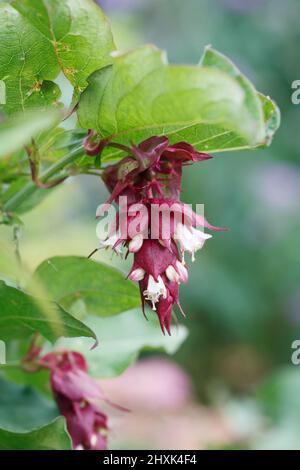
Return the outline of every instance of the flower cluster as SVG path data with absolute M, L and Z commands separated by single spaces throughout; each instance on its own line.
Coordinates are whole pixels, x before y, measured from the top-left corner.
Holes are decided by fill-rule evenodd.
M 107 417 L 101 408 L 101 402 L 107 401 L 98 382 L 87 374 L 87 365 L 83 356 L 77 352 L 69 351 L 50 353 L 41 358 L 39 362 L 40 366 L 44 367 L 49 369 L 51 374 L 51 386 L 56 402 L 61 413 L 66 419 L 68 431 L 72 439 L 74 449 L 81 450 L 105 450 L 107 446 L 107 434 L 108 428 Z
M 107 203 L 117 202 L 119 209 L 108 237 L 100 241 L 100 247 L 105 248 L 110 247 L 119 253 L 124 246 L 135 257 L 128 278 L 139 283 L 144 315 L 146 302 L 157 313 L 163 333 L 167 331 L 170 335 L 170 325 L 173 312 L 173 306 L 175 303 L 183 314 L 179 301 L 178 285 L 188 280 L 188 267 L 185 260 L 185 252 L 189 252 L 194 261 L 196 251 L 202 248 L 205 242 L 211 235 L 204 233 L 203 228 L 221 230 L 211 225 L 200 215 L 195 212 L 187 205 L 180 201 L 182 171 L 182 167 L 190 163 L 211 159 L 210 155 L 196 151 L 192 146 L 185 142 L 170 145 L 167 137 L 151 137 L 137 146 L 133 145 L 127 149 L 128 155 L 119 162 L 104 169 L 102 177 L 111 195 Z M 106 211 L 106 204 L 98 211 L 99 218 Z M 125 198 L 127 205 L 122 205 Z

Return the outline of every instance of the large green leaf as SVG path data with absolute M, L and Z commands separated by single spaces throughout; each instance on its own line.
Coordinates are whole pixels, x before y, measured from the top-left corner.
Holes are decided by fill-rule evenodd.
M 15 432 L 26 432 L 45 425 L 54 420 L 59 414 L 54 402 L 47 399 L 42 395 L 30 387 L 26 386 L 17 385 L 7 381 L 0 379 L 0 428 Z
M 178 349 L 187 336 L 187 331 L 184 326 L 172 327 L 172 337 L 163 335 L 159 326 L 156 314 L 149 310 L 149 319 L 147 322 L 142 314 L 141 309 L 135 309 L 121 314 L 117 317 L 103 318 L 92 316 L 88 316 L 85 321 L 96 333 L 99 337 L 100 342 L 98 346 L 91 351 L 91 341 L 83 339 L 67 339 L 59 340 L 56 344 L 57 348 L 69 348 L 83 353 L 88 361 L 90 373 L 98 377 L 107 377 L 119 375 L 131 364 L 136 360 L 140 352 L 144 350 L 160 350 L 172 354 Z
M 5 429 L 0 429 L 0 450 L 71 450 L 72 447 L 70 438 L 66 430 L 65 421 L 63 417 L 59 417 L 49 424 L 29 432 L 21 432 L 23 433 L 9 431 Z
M 86 78 L 93 72 L 111 62 L 110 54 L 114 49 L 114 45 L 110 26 L 100 7 L 92 0 L 13 0 L 13 6 L 44 36 L 52 43 L 59 66 L 70 81 L 79 91 L 87 85 Z
M 238 72 L 232 73 L 233 66 L 230 62 L 222 63 L 220 58 L 213 63 L 207 59 L 208 49 L 199 66 L 173 66 L 166 63 L 165 56 L 151 46 L 146 46 L 132 52 L 116 57 L 113 65 L 95 72 L 89 79 L 89 85 L 81 97 L 78 111 L 81 127 L 96 129 L 103 138 L 113 139 L 118 142 L 128 144 L 132 141 L 138 142 L 152 135 L 167 135 L 171 142 L 186 140 L 200 150 L 213 152 L 258 146 L 265 143 L 267 137 L 263 103 L 253 86 Z M 104 161 L 118 158 L 123 154 L 115 149 L 107 149 L 103 155 Z
M 46 130 L 59 121 L 60 115 L 57 111 L 48 109 L 47 111 L 42 111 L 40 110 L 27 112 L 24 114 L 19 114 L 9 118 L 0 124 L 0 158 L 8 155 L 21 149 L 24 145 L 29 144 L 32 138 L 37 136 L 41 132 Z
M 114 47 L 110 27 L 101 9 L 91 0 L 13 0 L 10 5 L 5 3 L 0 4 L 0 76 L 2 95 L 6 96 L 3 108 L 7 113 L 18 110 L 23 110 L 28 107 L 41 106 L 56 101 L 60 94 L 59 88 L 53 81 L 61 70 L 79 93 L 86 85 L 86 78 L 93 72 L 111 62 L 110 54 Z
M 255 98 L 256 106 L 259 99 L 262 103 L 265 131 L 265 138 L 259 145 L 268 145 L 271 143 L 273 136 L 280 124 L 280 111 L 275 102 L 271 100 L 272 99 L 256 91 L 254 87 L 251 83 L 240 71 L 231 60 L 229 60 L 226 56 L 215 50 L 209 46 L 205 48 L 205 51 L 202 58 L 201 57 L 200 65 L 221 70 L 230 75 L 235 81 L 241 85 L 244 90 L 246 96 L 250 107 L 253 106 L 253 97 Z M 253 107 L 253 118 L 260 118 L 257 114 L 257 106 Z M 243 146 L 247 147 L 246 141 Z
M 19 338 L 30 335 L 36 331 L 40 332 L 44 337 L 52 341 L 62 336 L 86 336 L 95 338 L 94 334 L 88 327 L 68 313 L 60 306 L 56 303 L 47 301 L 44 299 L 35 298 L 17 289 L 8 286 L 2 281 L 0 281 L 0 339 L 6 341 Z
M 114 268 L 82 257 L 70 256 L 66 257 L 55 257 L 45 261 L 37 268 L 35 275 L 35 279 L 44 286 L 51 297 L 68 310 L 74 302 L 81 299 L 85 304 L 88 312 L 95 315 L 104 316 L 114 315 L 135 307 L 140 304 L 139 292 L 135 285 L 125 279 L 125 275 Z

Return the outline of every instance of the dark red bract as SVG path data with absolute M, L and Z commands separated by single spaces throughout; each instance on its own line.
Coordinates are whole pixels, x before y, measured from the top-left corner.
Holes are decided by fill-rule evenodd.
M 209 224 L 202 215 L 197 214 L 187 205 L 180 201 L 182 167 L 189 164 L 210 159 L 210 155 L 199 152 L 186 142 L 180 142 L 170 145 L 167 136 L 149 138 L 137 146 L 133 145 L 128 149 L 128 155 L 119 162 L 106 168 L 103 173 L 103 179 L 111 195 L 107 203 L 116 202 L 119 206 L 119 211 L 113 228 L 108 237 L 100 242 L 100 247 L 105 248 L 110 247 L 119 252 L 123 244 L 134 256 L 134 261 L 128 277 L 134 281 L 139 282 L 143 309 L 146 302 L 158 315 L 162 331 L 171 334 L 170 325 L 173 305 L 177 304 L 182 312 L 178 296 L 178 284 L 187 281 L 188 273 L 184 253 L 190 251 L 193 261 L 197 250 L 201 249 L 210 235 L 204 233 L 203 228 L 222 230 Z M 127 204 L 124 210 L 122 202 L 126 195 Z M 158 216 L 154 217 L 155 213 L 154 209 L 157 209 Z M 122 221 L 126 220 L 126 231 Z M 103 215 L 103 208 L 97 215 Z M 129 230 L 133 227 L 139 230 Z

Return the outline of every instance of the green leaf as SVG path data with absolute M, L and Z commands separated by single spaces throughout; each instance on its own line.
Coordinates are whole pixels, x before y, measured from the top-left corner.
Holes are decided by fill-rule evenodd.
M 94 71 L 108 65 L 112 61 L 110 54 L 115 48 L 109 23 L 100 7 L 91 0 L 13 0 L 13 6 L 44 36 L 51 42 L 60 68 L 72 84 L 80 91 L 87 86 L 86 78 Z
M 259 106 L 257 106 L 258 100 L 261 102 L 263 111 L 265 140 L 261 142 L 261 146 L 270 145 L 274 134 L 280 125 L 280 111 L 275 102 L 269 97 L 267 97 L 256 91 L 253 85 L 227 57 L 209 46 L 205 48 L 205 52 L 200 62 L 201 66 L 216 68 L 227 73 L 239 83 L 243 88 L 250 107 L 255 101 L 256 105 L 252 110 L 254 119 L 258 119 L 259 117 L 256 113 Z M 245 142 L 245 146 L 247 147 L 247 143 Z
M 85 304 L 88 313 L 101 316 L 108 316 L 118 314 L 123 311 L 138 306 L 140 303 L 139 291 L 135 285 L 125 279 L 125 275 L 117 270 L 106 265 L 82 257 L 70 256 L 65 257 L 57 257 L 51 258 L 43 262 L 37 269 L 35 275 L 35 279 L 45 287 L 51 298 L 60 303 L 64 308 L 69 309 L 75 301 L 82 300 Z
M 18 364 L 14 363 L 6 362 L 8 364 L 0 365 L 0 371 L 6 379 L 17 384 L 26 385 L 31 387 L 40 392 L 43 396 L 47 396 L 51 397 L 50 382 L 49 371 L 45 369 L 42 369 L 32 374 L 24 370 L 20 366 L 20 359 L 19 357 Z M 27 347 L 28 351 L 28 341 L 26 341 Z M 22 357 L 27 353 L 25 352 Z
M 0 123 L 0 158 L 8 155 L 21 149 L 25 145 L 30 143 L 31 139 L 37 136 L 41 132 L 46 130 L 58 122 L 61 116 L 59 112 L 49 108 L 47 111 L 29 111 L 24 114 L 20 114 L 10 117 L 5 121 Z
M 88 327 L 78 320 L 74 318 L 59 305 L 53 302 L 50 302 L 43 299 L 33 297 L 17 289 L 8 286 L 2 281 L 0 281 L 0 339 L 6 341 L 19 338 L 30 335 L 36 331 L 40 332 L 43 336 L 51 341 L 53 341 L 62 336 L 86 336 L 95 338 L 94 334 Z
M 167 135 L 172 143 L 184 140 L 203 151 L 216 152 L 260 145 L 266 141 L 266 132 L 262 102 L 254 88 L 235 68 L 233 73 L 233 66 L 226 58 L 226 68 L 219 57 L 217 61 L 208 60 L 207 51 L 199 66 L 176 66 L 167 64 L 164 55 L 151 46 L 146 46 L 132 52 L 116 57 L 114 64 L 96 72 L 89 77 L 89 85 L 81 97 L 78 110 L 79 120 L 82 127 L 95 129 L 104 138 L 112 139 L 121 143 L 128 144 L 132 141 L 137 143 L 146 138 L 155 135 Z M 103 161 L 119 158 L 123 152 L 109 148 L 103 154 Z
M 7 113 L 11 113 L 15 111 L 24 110 L 29 107 L 41 107 L 47 105 L 56 101 L 60 94 L 59 88 L 52 81 L 59 74 L 59 68 L 55 54 L 51 42 L 37 30 L 16 10 L 11 5 L 4 3 L 0 3 L 0 79 L 5 85 L 5 103 L 0 106 Z
M 25 432 L 21 433 L 8 431 L 4 429 L 0 429 L 0 450 L 71 450 L 72 448 L 70 438 L 66 430 L 65 421 L 64 417 L 59 417 L 49 424 L 45 426 L 29 432 Z
M 98 377 L 109 377 L 119 375 L 131 364 L 136 360 L 140 352 L 144 350 L 157 350 L 164 351 L 170 354 L 175 353 L 187 336 L 187 331 L 184 326 L 172 327 L 172 337 L 163 335 L 159 326 L 156 314 L 149 310 L 149 321 L 143 317 L 141 309 L 136 309 L 123 313 L 117 317 L 103 318 L 92 316 L 88 316 L 85 321 L 99 336 L 100 344 L 92 350 L 90 340 L 80 339 L 73 340 L 67 339 L 57 341 L 56 347 L 61 348 L 61 347 L 79 351 L 85 355 L 89 365 L 89 371 L 94 375 Z
M 280 126 L 281 120 L 281 116 L 280 111 L 278 107 L 274 101 L 269 97 L 265 96 L 259 92 L 258 95 L 262 103 L 263 107 L 264 116 L 266 132 L 266 139 L 264 144 L 267 146 L 272 142 L 273 136 L 277 130 Z
M 10 5 L 5 3 L 0 5 L 0 71 L 1 89 L 5 88 L 6 94 L 3 108 L 6 113 L 30 107 L 43 106 L 57 101 L 60 95 L 59 87 L 53 82 L 61 70 L 75 88 L 76 93 L 81 91 L 85 88 L 87 78 L 92 72 L 112 62 L 110 54 L 114 48 L 110 27 L 101 9 L 91 0 L 13 0 Z
M 53 45 L 59 66 L 65 75 L 79 92 L 87 86 L 86 78 L 93 72 L 111 62 L 110 53 L 115 49 L 110 26 L 100 7 L 91 0 L 15 0 L 13 4 L 38 30 L 50 40 Z
M 54 420 L 59 414 L 57 409 L 53 402 L 47 399 L 42 395 L 31 388 L 27 386 L 22 386 L 0 379 L 0 428 L 15 432 L 26 432 L 42 426 Z

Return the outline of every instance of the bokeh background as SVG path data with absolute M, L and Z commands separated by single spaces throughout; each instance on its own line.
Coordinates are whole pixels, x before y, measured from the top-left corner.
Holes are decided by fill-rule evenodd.
M 104 386 L 113 400 L 129 406 L 133 411 L 124 417 L 118 414 L 113 418 L 111 446 L 116 448 L 179 449 L 215 448 L 252 449 L 300 449 L 300 368 L 291 363 L 291 343 L 300 337 L 300 169 L 299 162 L 300 140 L 300 107 L 291 103 L 291 83 L 300 77 L 299 45 L 300 37 L 300 0 L 110 0 L 98 0 L 111 19 L 118 47 L 123 51 L 149 41 L 168 51 L 169 62 L 197 63 L 205 45 L 209 44 L 231 57 L 259 90 L 276 100 L 282 112 L 282 125 L 271 147 L 265 150 L 219 154 L 213 159 L 185 169 L 183 197 L 187 203 L 204 203 L 206 216 L 211 223 L 231 228 L 227 233 L 216 233 L 191 267 L 189 283 L 181 288 L 181 302 L 187 314 L 185 324 L 190 330 L 189 338 L 172 360 L 162 356 L 144 354 L 140 362 L 118 379 L 104 381 Z M 62 254 L 87 255 L 96 245 L 94 210 L 104 200 L 107 193 L 98 178 L 77 177 L 56 190 L 40 205 L 24 217 L 25 227 L 21 240 L 22 259 L 33 268 L 46 257 Z M 7 238 L 12 235 L 4 228 Z

